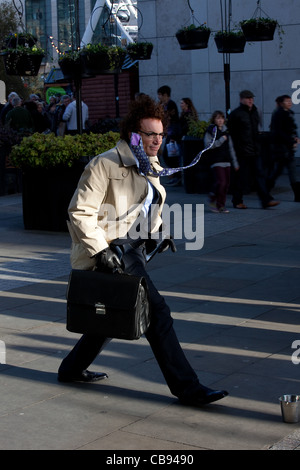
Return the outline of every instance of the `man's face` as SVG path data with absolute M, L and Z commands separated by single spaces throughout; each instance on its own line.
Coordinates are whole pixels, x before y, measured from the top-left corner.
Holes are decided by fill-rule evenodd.
M 291 109 L 291 108 L 293 104 L 291 99 L 289 98 L 285 98 L 281 105 L 283 109 L 287 110 Z
M 148 156 L 156 156 L 160 147 L 162 143 L 162 135 L 157 134 L 162 134 L 164 130 L 162 122 L 158 119 L 148 118 L 140 120 L 140 127 L 139 132 L 141 136 L 143 145 L 145 151 Z M 153 133 L 155 135 L 149 136 L 144 133 Z
M 247 98 L 241 98 L 241 103 L 247 106 L 251 109 L 253 107 L 254 101 L 254 97 L 251 97 Z
M 158 93 L 158 99 L 161 104 L 163 104 L 167 103 L 169 98 L 167 94 Z

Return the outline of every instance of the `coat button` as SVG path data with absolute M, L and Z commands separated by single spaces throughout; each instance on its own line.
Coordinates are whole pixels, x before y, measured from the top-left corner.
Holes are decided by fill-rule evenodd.
M 125 177 L 127 176 L 127 172 L 122 172 L 122 176 Z

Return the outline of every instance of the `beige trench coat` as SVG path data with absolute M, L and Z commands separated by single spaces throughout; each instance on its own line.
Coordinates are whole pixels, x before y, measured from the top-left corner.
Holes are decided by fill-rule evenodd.
M 114 148 L 94 158 L 85 168 L 69 206 L 69 219 L 68 226 L 72 240 L 71 253 L 71 264 L 73 269 L 92 269 L 95 264 L 94 255 L 106 248 L 116 238 L 125 237 L 128 232 L 140 214 L 148 193 L 148 184 L 146 178 L 138 173 L 135 159 L 128 144 L 121 139 Z M 164 187 L 160 184 L 159 177 L 147 177 L 159 194 L 159 199 L 152 214 L 151 223 L 151 233 L 155 233 L 162 223 L 161 214 L 166 195 Z M 151 165 L 157 170 L 161 169 L 157 157 L 149 157 Z

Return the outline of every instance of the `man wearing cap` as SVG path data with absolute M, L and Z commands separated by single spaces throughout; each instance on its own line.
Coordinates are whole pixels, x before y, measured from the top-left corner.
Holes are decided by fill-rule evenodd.
M 234 207 L 240 209 L 246 209 L 247 207 L 243 201 L 243 195 L 248 186 L 249 175 L 253 175 L 255 182 L 258 196 L 261 202 L 262 208 L 267 208 L 276 206 L 280 203 L 274 200 L 268 191 L 260 154 L 259 133 L 259 128 L 260 118 L 257 108 L 254 104 L 254 94 L 249 90 L 244 90 L 240 92 L 240 105 L 230 113 L 228 121 L 228 129 L 233 141 L 234 146 L 240 168 L 233 176 L 232 187 L 232 202 Z

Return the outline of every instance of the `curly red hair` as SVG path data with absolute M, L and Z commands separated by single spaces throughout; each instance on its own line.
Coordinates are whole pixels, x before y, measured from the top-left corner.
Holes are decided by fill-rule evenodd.
M 166 120 L 165 113 L 163 107 L 160 103 L 155 102 L 150 96 L 146 95 L 141 95 L 134 101 L 130 102 L 128 114 L 125 117 L 120 124 L 120 137 L 124 140 L 129 143 L 130 139 L 130 132 L 138 132 L 140 129 L 140 120 L 150 118 L 161 120 L 165 129 L 166 124 Z

